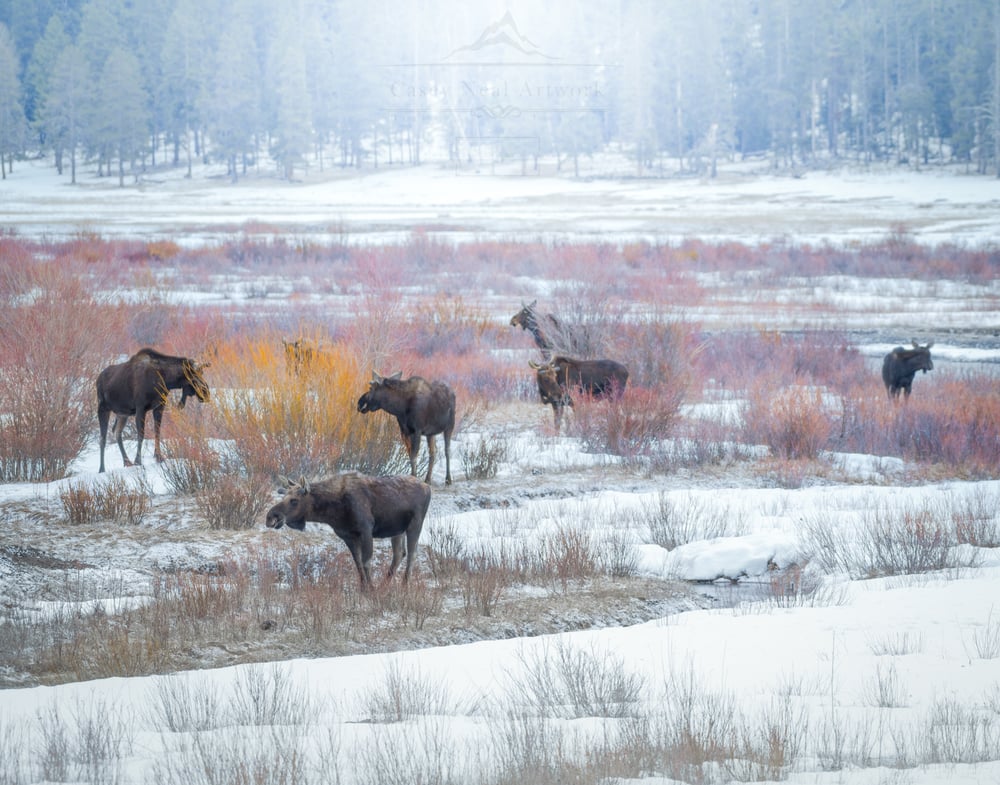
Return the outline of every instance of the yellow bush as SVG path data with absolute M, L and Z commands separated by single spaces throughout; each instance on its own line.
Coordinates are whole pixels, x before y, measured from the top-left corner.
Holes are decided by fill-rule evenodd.
M 247 473 L 315 478 L 350 468 L 370 473 L 399 473 L 405 466 L 396 419 L 389 416 L 365 416 L 357 413 L 356 400 L 368 387 L 368 369 L 361 368 L 356 357 L 343 344 L 327 344 L 296 372 L 287 369 L 281 337 L 270 337 L 219 347 L 214 377 L 225 380 L 226 388 L 213 390 L 213 403 L 219 436 L 230 441 L 233 455 Z

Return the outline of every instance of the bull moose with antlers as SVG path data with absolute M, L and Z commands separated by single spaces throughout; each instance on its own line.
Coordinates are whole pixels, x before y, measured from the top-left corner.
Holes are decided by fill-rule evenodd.
M 623 364 L 608 359 L 582 360 L 556 355 L 550 362 L 542 364 L 529 361 L 529 365 L 536 371 L 536 379 L 542 403 L 551 405 L 553 409 L 555 428 L 559 429 L 564 408 L 574 404 L 569 389 L 577 389 L 596 398 L 617 396 L 623 392 L 630 372 Z

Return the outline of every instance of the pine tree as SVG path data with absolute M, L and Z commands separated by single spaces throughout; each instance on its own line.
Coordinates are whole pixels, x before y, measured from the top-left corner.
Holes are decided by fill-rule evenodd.
M 72 184 L 76 184 L 76 170 L 77 150 L 81 141 L 83 109 L 90 96 L 89 85 L 89 68 L 83 53 L 77 45 L 71 45 L 60 54 L 53 66 L 49 79 L 43 115 L 40 120 L 52 145 L 69 153 Z
M 13 39 L 6 25 L 0 24 L 0 176 L 6 179 L 8 171 L 12 169 L 13 155 L 23 150 L 27 129 L 27 122 L 23 107 L 21 82 L 18 77 L 19 65 Z
M 227 162 L 228 172 L 234 183 L 245 170 L 246 158 L 252 147 L 253 136 L 261 130 L 260 70 L 257 53 L 253 46 L 254 39 L 252 26 L 246 17 L 237 13 L 228 19 L 218 41 L 217 58 L 213 66 L 213 74 L 199 111 L 203 112 L 212 140 L 214 153 Z
M 100 148 L 117 158 L 119 185 L 123 187 L 126 160 L 134 169 L 136 160 L 148 138 L 150 117 L 146 107 L 147 95 L 142 86 L 142 76 L 139 61 L 133 54 L 121 48 L 115 48 L 110 53 L 104 66 L 98 92 L 100 122 L 94 128 L 99 137 L 95 140 Z
M 35 43 L 25 73 L 25 112 L 38 130 L 41 144 L 46 145 L 45 130 L 37 121 L 44 113 L 44 103 L 51 71 L 57 58 L 71 43 L 60 14 L 56 13 L 48 20 L 43 36 Z M 57 168 L 60 164 L 58 150 L 57 152 Z

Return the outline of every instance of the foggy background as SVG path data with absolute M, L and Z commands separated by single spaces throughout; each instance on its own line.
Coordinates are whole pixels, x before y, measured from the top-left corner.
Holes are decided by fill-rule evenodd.
M 996 175 L 1000 151 L 1000 0 L 705 0 L 643 0 L 591 3 L 468 3 L 443 0 L 368 3 L 338 0 L 5 0 L 0 3 L 0 147 L 5 175 L 21 156 L 50 156 L 54 170 L 73 179 L 81 163 L 118 178 L 140 171 L 222 162 L 233 180 L 258 172 L 294 180 L 335 167 L 369 168 L 439 162 L 470 168 L 514 161 L 525 174 L 543 171 L 587 176 L 607 172 L 600 162 L 614 153 L 623 176 L 714 175 L 718 163 L 754 157 L 778 169 L 810 168 L 841 160 L 923 166 L 964 162 L 970 171 Z

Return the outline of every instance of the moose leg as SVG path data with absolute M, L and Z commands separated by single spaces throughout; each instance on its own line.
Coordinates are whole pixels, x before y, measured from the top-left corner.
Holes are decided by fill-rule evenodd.
M 436 437 L 433 435 L 427 435 L 426 439 L 428 447 L 428 466 L 424 482 L 429 484 L 431 481 L 432 472 L 435 461 L 436 453 Z M 418 445 L 419 443 L 419 435 L 415 435 L 415 440 Z
M 121 453 L 124 465 L 128 467 L 133 465 L 126 452 L 123 442 L 123 431 L 127 424 L 128 420 L 127 416 L 116 415 L 114 423 L 112 427 L 113 433 L 113 437 L 117 444 Z
M 359 575 L 359 579 L 363 589 L 369 588 L 371 584 L 371 576 L 370 567 L 373 554 L 373 541 L 370 535 L 366 537 L 363 535 L 350 542 L 347 543 L 356 566 Z
M 401 534 L 391 538 L 392 554 L 391 562 L 387 572 L 386 581 L 391 580 L 395 573 L 402 559 L 404 551 L 404 539 L 405 535 Z
M 445 481 L 446 485 L 450 485 L 452 483 L 452 479 L 450 469 L 450 453 L 451 431 L 445 431 L 443 434 L 445 453 L 446 463 L 446 477 Z
M 137 410 L 135 416 L 135 420 L 137 435 L 137 447 L 134 461 L 135 465 L 141 465 L 141 452 L 144 436 L 146 414 L 146 410 Z M 122 448 L 124 455 L 124 447 L 119 439 L 119 444 Z M 133 465 L 131 464 L 126 461 L 126 465 Z
M 417 476 L 417 455 L 419 451 L 420 440 L 420 436 L 417 432 L 411 434 L 401 431 L 403 441 L 407 451 L 410 462 L 412 476 Z
M 99 443 L 100 449 L 100 461 L 99 472 L 103 473 L 105 470 L 104 458 L 110 414 L 110 410 L 99 407 L 98 412 L 98 416 L 100 432 L 100 439 Z
M 407 529 L 406 534 L 406 564 L 404 574 L 404 583 L 408 583 L 412 567 L 416 557 L 419 537 L 421 532 L 423 517 L 426 512 L 426 508 L 415 515 Z
M 157 462 L 163 462 L 160 446 L 160 436 L 163 413 L 163 407 L 158 407 L 153 410 L 154 429 L 154 457 Z

